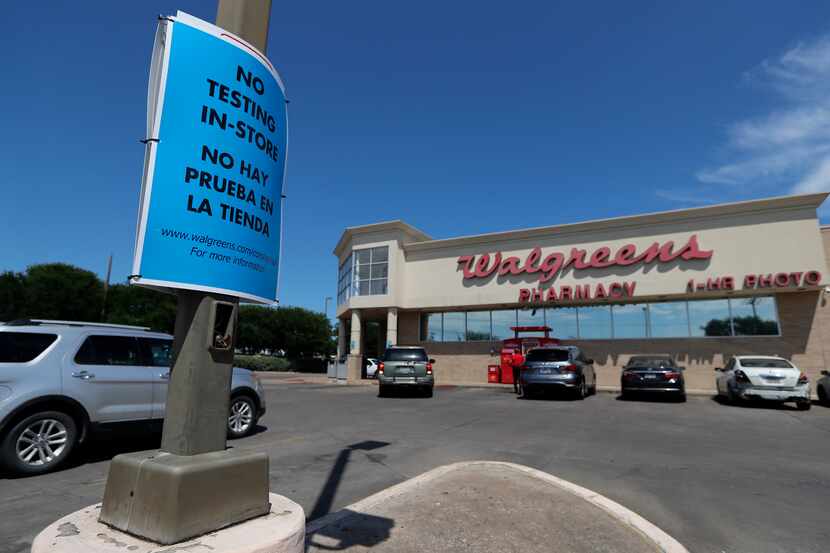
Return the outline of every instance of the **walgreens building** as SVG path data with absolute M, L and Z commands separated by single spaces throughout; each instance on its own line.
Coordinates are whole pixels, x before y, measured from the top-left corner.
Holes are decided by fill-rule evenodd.
M 499 362 L 492 355 L 515 326 L 550 326 L 553 336 L 581 347 L 595 362 L 599 385 L 618 386 L 620 369 L 632 354 L 671 354 L 685 368 L 688 389 L 714 389 L 714 367 L 722 366 L 729 356 L 746 353 L 780 355 L 794 361 L 814 381 L 830 360 L 830 310 L 825 293 L 830 229 L 820 227 L 816 212 L 827 193 L 773 198 L 692 209 L 437 240 L 400 220 L 346 228 L 333 252 L 339 260 L 337 306 L 340 356 L 347 356 L 348 379 L 359 379 L 364 357 L 379 357 L 387 345 L 422 345 L 436 361 L 436 377 L 438 384 L 485 384 L 488 364 Z

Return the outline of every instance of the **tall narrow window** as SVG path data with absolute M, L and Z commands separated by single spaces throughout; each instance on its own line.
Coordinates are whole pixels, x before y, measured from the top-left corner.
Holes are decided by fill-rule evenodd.
M 350 254 L 339 267 L 338 274 L 338 290 L 337 299 L 338 305 L 345 303 L 350 298 L 352 290 L 351 284 L 352 276 L 352 268 L 353 258 L 351 254 Z

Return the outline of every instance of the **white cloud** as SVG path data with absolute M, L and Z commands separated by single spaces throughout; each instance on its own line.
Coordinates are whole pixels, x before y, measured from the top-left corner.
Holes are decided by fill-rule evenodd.
M 830 157 L 822 161 L 814 170 L 797 183 L 793 189 L 793 193 L 812 193 L 830 190 Z
M 752 190 L 761 189 L 765 192 L 785 193 L 800 193 L 830 191 L 830 34 L 808 42 L 802 42 L 775 58 L 767 59 L 744 76 L 751 83 L 776 91 L 780 98 L 780 107 L 773 112 L 749 119 L 736 122 L 729 127 L 726 150 L 732 158 L 729 162 L 697 171 L 696 177 L 703 184 L 716 187 L 727 195 L 737 196 Z M 672 195 L 678 195 L 673 191 L 657 191 L 658 195 L 667 199 Z

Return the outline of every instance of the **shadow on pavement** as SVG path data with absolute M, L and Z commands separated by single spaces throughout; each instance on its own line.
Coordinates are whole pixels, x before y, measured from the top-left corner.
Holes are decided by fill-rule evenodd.
M 776 401 L 750 400 L 738 400 L 731 404 L 726 398 L 716 395 L 711 397 L 711 400 L 721 405 L 729 407 L 769 410 L 798 411 L 800 410 L 792 403 L 784 403 Z M 815 401 L 811 402 L 815 405 Z
M 348 525 L 332 523 L 309 535 L 306 540 L 306 551 L 321 550 L 339 551 L 354 546 L 371 547 L 388 539 L 394 526 L 394 520 L 383 517 L 345 511 L 346 516 L 339 520 L 348 521 Z M 354 451 L 372 451 L 387 446 L 388 442 L 368 440 L 350 445 L 340 451 L 333 465 L 307 520 L 313 521 L 330 513 L 336 493 L 348 464 Z M 357 526 L 357 530 L 352 529 Z
M 353 451 L 370 451 L 387 446 L 389 442 L 371 441 L 371 440 L 353 444 L 348 446 L 340 451 L 333 465 L 311 512 L 307 518 L 312 521 L 329 513 L 331 509 L 335 495 L 339 486 L 346 468 L 350 460 Z
M 647 392 L 633 393 L 629 392 L 625 395 L 620 394 L 615 397 L 616 401 L 633 402 L 660 403 L 682 403 L 686 401 L 686 398 L 673 393 Z
M 371 548 L 389 539 L 391 532 L 396 523 L 393 519 L 351 511 L 346 509 L 340 523 L 332 523 L 306 537 L 306 551 L 340 551 L 348 549 L 353 546 L 359 546 Z

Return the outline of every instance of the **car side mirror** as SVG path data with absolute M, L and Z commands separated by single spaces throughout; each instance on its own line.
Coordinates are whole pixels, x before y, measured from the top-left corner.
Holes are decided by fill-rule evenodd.
M 429 363 L 431 364 L 435 364 L 436 362 L 436 360 L 431 358 L 430 360 L 429 358 Z

